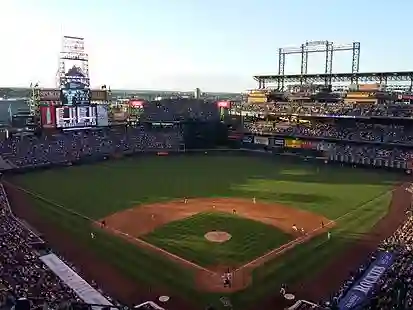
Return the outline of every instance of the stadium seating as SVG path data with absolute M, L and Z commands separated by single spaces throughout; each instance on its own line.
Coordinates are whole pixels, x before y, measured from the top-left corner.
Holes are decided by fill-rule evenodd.
M 347 306 L 356 300 L 355 308 L 360 309 L 410 309 L 413 305 L 413 285 L 411 278 L 413 263 L 413 257 L 412 253 L 413 245 L 413 218 L 410 213 L 409 216 L 403 225 L 391 236 L 382 242 L 376 251 L 370 255 L 362 265 L 350 275 L 350 277 L 330 300 L 322 304 L 329 309 L 342 309 L 344 304 L 348 303 Z M 370 290 L 368 293 L 368 298 L 355 298 L 355 285 L 359 285 L 360 281 L 368 277 L 369 271 L 372 271 L 374 267 L 378 267 L 376 274 L 371 276 L 370 281 L 374 282 L 371 286 L 367 285 L 363 286 L 364 291 Z M 377 265 L 377 258 L 386 254 L 386 259 L 391 259 L 391 263 L 386 266 L 386 264 Z
M 48 135 L 17 136 L 0 142 L 0 152 L 3 162 L 9 162 L 15 167 L 34 167 L 53 164 L 68 164 L 82 159 L 142 152 L 178 151 L 183 143 L 183 134 L 178 126 L 156 128 L 144 126 L 135 127 L 115 127 L 92 130 L 70 131 Z M 313 139 L 338 140 L 340 143 L 319 142 L 330 159 L 349 158 L 349 162 L 372 162 L 377 159 L 393 162 L 407 162 L 413 159 L 413 151 L 401 145 L 413 145 L 413 128 L 404 125 L 384 124 L 371 124 L 353 121 L 341 122 L 272 122 L 263 120 L 243 123 L 245 134 L 266 134 Z M 34 307 L 46 306 L 56 309 L 66 304 L 80 301 L 76 294 L 61 282 L 43 263 L 39 258 L 39 254 L 32 245 L 42 240 L 12 216 L 4 188 L 0 184 L 0 277 L 0 309 L 4 306 L 10 308 L 18 298 L 29 297 Z M 403 293 L 403 301 L 409 308 L 413 305 L 411 293 L 413 283 L 410 278 L 413 257 L 410 253 L 413 248 L 413 218 L 409 217 L 405 224 L 389 238 L 383 242 L 379 250 L 371 255 L 332 298 L 322 306 L 333 308 L 344 298 L 352 286 L 373 263 L 378 254 L 389 249 L 397 249 L 392 268 L 386 272 L 375 289 L 372 303 L 376 303 L 376 309 L 390 309 L 400 302 L 400 298 L 395 298 L 391 287 L 398 286 Z M 331 104 L 295 105 L 285 102 L 274 104 L 234 104 L 231 108 L 233 114 L 252 113 L 291 113 L 314 116 L 352 117 L 356 116 L 395 117 L 413 117 L 413 109 L 405 105 L 345 105 L 338 103 Z M 157 100 L 145 105 L 142 120 L 150 122 L 175 122 L 190 119 L 205 121 L 219 120 L 218 110 L 215 105 L 195 100 L 168 100 Z
M 174 128 L 163 128 L 148 130 L 143 127 L 124 127 L 122 128 L 103 129 L 87 131 L 71 131 L 52 135 L 36 136 L 17 136 L 2 142 L 0 146 L 0 152 L 3 158 L 8 160 L 18 167 L 28 167 L 52 164 L 61 164 L 73 162 L 78 160 L 95 156 L 100 156 L 135 152 L 170 150 L 168 151 L 178 150 L 182 142 L 182 135 L 178 129 Z
M 15 305 L 17 300 L 25 298 L 30 301 L 32 308 L 55 309 L 66 308 L 73 303 L 83 303 L 83 301 L 67 286 L 39 259 L 41 252 L 35 248 L 35 244 L 44 243 L 41 239 L 26 226 L 12 215 L 6 194 L 2 185 L 0 183 L 0 296 L 0 309 L 10 309 Z M 116 303 L 107 296 L 104 296 L 115 305 Z

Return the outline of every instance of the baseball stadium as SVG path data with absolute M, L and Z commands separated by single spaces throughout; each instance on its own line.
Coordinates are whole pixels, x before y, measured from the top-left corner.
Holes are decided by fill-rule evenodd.
M 406 309 L 410 296 L 408 267 L 413 262 L 410 253 L 413 231 L 411 170 L 413 166 L 412 137 L 412 72 L 359 73 L 360 42 L 340 45 L 328 41 L 306 42 L 297 48 L 279 49 L 279 75 L 254 77 L 259 86 L 239 98 L 203 98 L 198 88 L 194 96 L 156 96 L 149 98 L 130 97 L 119 100 L 110 88 L 90 89 L 87 54 L 69 46 L 84 46 L 84 38 L 67 37 L 61 56 L 60 88 L 46 90 L 35 84 L 28 91 L 28 108 L 13 111 L 14 99 L 2 99 L 0 105 L 8 105 L 9 122 L 2 127 L 0 206 L 0 255 L 3 269 L 0 273 L 0 308 L 22 310 L 39 307 L 86 309 L 246 309 Z M 351 73 L 333 73 L 331 60 L 333 52 L 352 50 Z M 326 53 L 325 73 L 315 75 L 306 73 L 310 53 Z M 296 75 L 284 75 L 287 54 L 302 54 L 302 71 Z M 67 54 L 79 53 L 79 64 L 66 69 Z

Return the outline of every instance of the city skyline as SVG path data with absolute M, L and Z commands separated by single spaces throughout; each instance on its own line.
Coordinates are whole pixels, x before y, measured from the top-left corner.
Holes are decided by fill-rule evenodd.
M 0 86 L 24 87 L 39 81 L 40 87 L 55 87 L 55 82 L 62 35 L 84 36 L 86 49 L 90 59 L 90 75 L 92 88 L 105 84 L 114 89 L 154 89 L 187 91 L 199 87 L 202 91 L 215 92 L 237 92 L 258 86 L 251 76 L 261 74 L 276 74 L 278 69 L 278 48 L 299 45 L 308 40 L 329 40 L 339 44 L 361 41 L 360 71 L 407 71 L 413 69 L 413 62 L 408 54 L 413 44 L 406 40 L 410 10 L 413 4 L 396 0 L 390 4 L 381 0 L 375 1 L 373 5 L 352 0 L 331 5 L 331 1 L 317 0 L 310 3 L 302 0 L 292 0 L 287 2 L 262 0 L 250 1 L 224 1 L 176 0 L 172 2 L 131 0 L 120 0 L 116 2 L 104 0 L 74 1 L 62 1 L 41 0 L 34 2 L 26 0 L 3 0 L 1 5 L 0 33 L 4 43 L 0 53 Z M 349 72 L 351 68 L 351 51 L 334 54 L 333 72 Z M 308 73 L 323 73 L 324 54 L 310 55 L 308 66 Z M 300 72 L 300 60 L 298 55 L 287 57 L 286 74 Z

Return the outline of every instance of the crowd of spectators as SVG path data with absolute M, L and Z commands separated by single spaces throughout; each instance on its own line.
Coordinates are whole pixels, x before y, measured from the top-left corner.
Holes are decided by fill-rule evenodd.
M 219 111 L 215 102 L 209 102 L 202 100 L 192 99 L 188 99 L 163 99 L 149 102 L 145 104 L 143 113 L 141 117 L 143 121 L 158 122 L 170 122 L 181 121 L 191 119 L 195 119 L 199 121 L 215 121 L 219 120 Z
M 332 123 L 320 122 L 315 121 L 302 123 L 278 123 L 274 122 L 258 121 L 259 122 L 243 123 L 248 133 L 249 132 L 260 134 L 278 134 L 288 136 L 314 138 L 334 139 L 358 142 L 369 142 L 402 144 L 409 145 L 413 145 L 413 127 L 409 126 L 389 124 L 376 124 L 357 122 L 349 122 L 345 121 Z
M 9 309 L 20 299 L 26 299 L 30 301 L 32 308 L 53 309 L 57 309 L 74 302 L 82 302 L 72 290 L 68 287 L 43 264 L 39 258 L 39 254 L 34 245 L 44 242 L 27 227 L 16 219 L 11 213 L 6 194 L 2 186 L 0 184 L 0 308 L 5 307 Z
M 178 128 L 162 128 L 148 129 L 142 126 L 136 127 L 126 127 L 79 131 L 72 131 L 50 135 L 46 135 L 38 136 L 34 135 L 13 137 L 4 141 L 0 142 L 0 152 L 3 158 L 8 160 L 18 167 L 46 165 L 51 163 L 56 164 L 60 164 L 72 162 L 87 158 L 92 158 L 95 156 L 100 156 L 149 151 L 171 151 L 178 150 L 182 142 L 182 134 Z
M 247 113 L 270 114 L 290 114 L 318 116 L 328 116 L 333 117 L 337 116 L 346 117 L 388 117 L 413 118 L 413 106 L 401 103 L 399 104 L 376 104 L 360 103 L 356 104 L 332 103 L 313 103 L 283 102 L 271 103 L 257 104 L 236 104 L 232 106 L 231 112 L 235 114 Z
M 359 302 L 357 309 L 378 309 L 382 310 L 399 309 L 412 309 L 413 305 L 413 233 L 413 222 L 412 211 L 408 210 L 406 213 L 408 217 L 404 224 L 397 229 L 391 236 L 383 241 L 375 252 L 371 254 L 361 266 L 351 274 L 349 278 L 329 301 L 322 305 L 327 306 L 332 309 L 337 309 L 337 306 L 356 283 L 360 279 L 376 260 L 379 253 L 391 253 L 393 260 L 385 272 L 372 283 L 372 287 L 365 302 Z

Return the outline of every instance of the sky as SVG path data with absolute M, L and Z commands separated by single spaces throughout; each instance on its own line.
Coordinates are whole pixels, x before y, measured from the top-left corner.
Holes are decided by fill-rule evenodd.
M 37 82 L 43 87 L 55 87 L 63 35 L 85 37 L 85 48 L 90 58 L 89 62 L 91 85 L 95 87 L 105 84 L 115 89 L 194 90 L 197 86 L 203 91 L 214 91 L 235 92 L 256 88 L 257 84 L 252 77 L 261 74 L 278 74 L 278 49 L 284 47 L 297 47 L 306 41 L 328 40 L 340 44 L 347 44 L 356 41 L 361 42 L 360 71 L 413 71 L 413 42 L 410 31 L 413 1 L 401 0 L 386 1 L 324 0 L 140 0 L 0 0 L 0 86 L 15 86 L 24 87 Z M 351 51 L 335 53 L 333 63 L 333 72 L 351 72 Z M 311 54 L 308 64 L 308 73 L 322 73 L 324 54 Z M 291 55 L 287 57 L 285 73 L 300 73 L 300 55 Z

